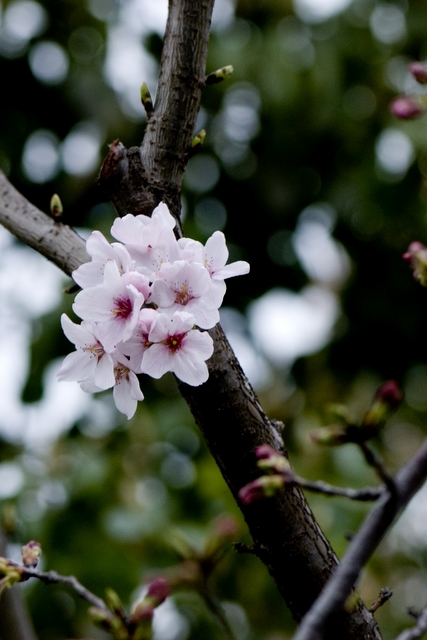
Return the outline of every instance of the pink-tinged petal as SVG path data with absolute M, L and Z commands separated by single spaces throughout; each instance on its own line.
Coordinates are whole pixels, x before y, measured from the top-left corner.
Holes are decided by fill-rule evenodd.
M 152 285 L 151 291 L 152 291 L 151 297 L 151 301 L 153 302 L 161 308 L 166 308 L 170 306 L 174 303 L 175 299 L 175 293 L 168 283 L 162 280 L 155 280 Z
M 117 409 L 126 415 L 128 419 L 132 418 L 136 411 L 138 400 L 143 400 L 144 397 L 140 388 L 138 380 L 133 372 L 127 370 L 118 375 L 116 369 L 116 383 L 113 390 L 113 396 Z
M 91 332 L 92 325 L 90 324 L 83 323 L 79 325 L 71 321 L 66 314 L 61 314 L 61 325 L 64 333 L 68 340 L 78 347 L 84 347 L 92 344 L 96 341 L 92 331 Z
M 86 249 L 89 255 L 93 258 L 95 257 L 104 259 L 106 261 L 113 257 L 113 251 L 111 245 L 100 231 L 96 230 L 91 233 L 86 243 Z
M 114 368 L 114 363 L 112 358 L 110 354 L 105 353 L 98 361 L 97 366 L 94 373 L 94 381 L 97 386 L 101 389 L 107 389 L 113 387 L 115 383 Z
M 222 304 L 226 290 L 226 285 L 223 279 L 215 280 L 217 279 L 211 281 L 211 288 L 204 298 L 206 302 L 210 307 L 218 309 Z
M 226 279 L 232 277 L 249 273 L 250 269 L 249 263 L 245 261 L 237 261 L 225 266 L 221 269 L 215 272 L 212 276 L 213 279 Z
M 200 360 L 194 361 L 194 362 L 185 357 L 183 353 L 177 352 L 175 358 L 173 371 L 178 378 L 191 386 L 198 386 L 206 382 L 209 376 L 208 369 L 206 363 Z
M 113 311 L 113 295 L 102 285 L 93 287 L 80 291 L 76 297 L 73 306 L 73 311 L 80 317 L 84 319 L 90 319 L 96 322 L 106 321 L 111 315 Z
M 212 356 L 214 348 L 211 336 L 206 332 L 201 332 L 197 330 L 192 330 L 185 336 L 184 343 L 184 350 L 187 357 L 194 360 L 197 358 L 205 361 Z
M 58 381 L 77 381 L 79 382 L 93 375 L 95 368 L 96 368 L 97 358 L 92 356 L 88 353 L 81 350 L 78 350 L 66 356 L 57 374 Z
M 97 393 L 101 391 L 104 389 L 100 389 L 95 383 L 93 377 L 80 382 L 80 385 L 81 389 L 87 393 Z
M 189 332 L 193 327 L 195 323 L 194 316 L 186 311 L 178 311 L 174 313 L 172 319 L 172 323 L 173 333 L 178 333 L 183 334 Z
M 205 257 L 206 267 L 210 273 L 222 268 L 226 263 L 228 259 L 229 253 L 227 248 L 224 234 L 220 231 L 216 231 L 207 241 L 205 245 Z
M 160 344 L 153 344 L 143 354 L 141 366 L 141 372 L 149 375 L 152 377 L 157 379 L 161 377 L 167 372 L 171 370 L 171 365 L 173 357 L 167 346 Z
M 132 214 L 128 214 L 121 218 L 116 218 L 111 228 L 111 235 L 125 244 L 137 244 L 144 241 L 146 224 L 141 220 L 142 216 L 133 216 Z
M 100 341 L 104 349 L 108 353 L 112 353 L 116 348 L 118 344 L 123 340 L 123 336 L 127 328 L 124 323 L 116 322 L 110 321 L 112 322 L 104 322 L 99 324 L 98 332 Z M 132 328 L 129 330 L 132 331 Z
M 176 221 L 172 215 L 171 215 L 167 206 L 164 202 L 161 202 L 153 211 L 152 215 L 152 219 L 157 217 L 161 220 L 163 224 L 167 226 L 173 230 L 176 225 Z
M 195 299 L 189 302 L 184 308 L 195 317 L 195 324 L 204 329 L 209 329 L 214 327 L 219 321 L 219 312 L 217 308 L 212 308 L 205 300 L 200 298 L 201 299 Z
M 96 286 L 102 284 L 104 273 L 104 263 L 99 261 L 95 261 L 91 262 L 85 263 L 76 270 L 72 272 L 72 276 L 75 282 L 83 289 Z

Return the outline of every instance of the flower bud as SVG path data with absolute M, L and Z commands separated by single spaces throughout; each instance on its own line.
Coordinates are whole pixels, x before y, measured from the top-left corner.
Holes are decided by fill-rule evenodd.
M 146 83 L 144 81 L 141 86 L 140 91 L 141 101 L 147 114 L 147 115 L 153 112 L 154 109 L 150 92 Z
M 422 243 L 415 241 L 409 245 L 407 252 L 403 255 L 403 259 L 408 262 L 413 272 L 414 278 L 419 281 L 422 286 L 427 286 L 427 248 Z
M 42 550 L 40 543 L 32 540 L 22 547 L 21 551 L 22 561 L 25 567 L 33 568 L 37 567 L 38 561 L 41 554 Z
M 215 519 L 213 526 L 213 532 L 219 537 L 225 539 L 235 538 L 239 532 L 239 525 L 237 521 L 232 515 L 224 514 Z
M 371 430 L 375 433 L 381 428 L 385 421 L 393 411 L 397 409 L 403 398 L 403 394 L 397 382 L 393 380 L 389 380 L 384 383 L 378 388 L 371 406 L 363 418 L 361 426 L 363 430 Z
M 111 588 L 106 588 L 106 602 L 108 606 L 112 611 L 118 615 L 123 618 L 124 616 L 124 611 L 123 606 L 119 597 L 117 593 Z
M 149 586 L 146 598 L 150 598 L 153 602 L 154 606 L 156 607 L 163 603 L 165 599 L 169 596 L 171 589 L 169 582 L 164 578 L 156 578 Z
M 310 433 L 310 437 L 312 441 L 318 444 L 324 445 L 335 446 L 343 444 L 349 442 L 349 438 L 346 430 L 340 427 L 336 426 L 330 426 L 321 428 L 315 430 Z
M 50 204 L 50 210 L 53 217 L 57 220 L 58 220 L 62 217 L 63 209 L 62 203 L 58 194 L 54 194 L 51 199 Z
M 205 139 L 206 135 L 206 131 L 207 130 L 203 129 L 193 138 L 191 145 L 191 154 L 194 154 L 202 145 Z
M 408 67 L 409 70 L 418 83 L 423 84 L 427 84 L 427 64 L 419 61 L 414 61 L 409 64 Z
M 231 76 L 234 70 L 232 65 L 227 65 L 209 74 L 206 78 L 206 85 L 211 85 L 216 84 Z
M 291 469 L 290 464 L 286 457 L 271 449 L 274 455 L 269 455 L 269 457 L 261 457 L 256 465 L 261 469 L 280 474 L 288 475 L 292 478 L 292 473 Z M 258 447 L 256 451 L 260 449 L 262 447 Z M 263 453 L 267 451 L 262 450 L 262 454 Z
M 115 640 L 128 640 L 129 636 L 128 631 L 123 621 L 118 616 L 113 613 L 101 608 L 93 606 L 89 608 L 88 612 L 91 619 L 94 623 L 111 632 Z
M 391 113 L 395 116 L 401 119 L 412 119 L 417 117 L 423 114 L 425 110 L 419 98 L 415 96 L 411 96 L 401 96 L 397 98 L 391 103 L 390 108 Z
M 242 487 L 238 492 L 238 496 L 242 503 L 246 505 L 259 501 L 265 498 L 274 496 L 277 492 L 283 488 L 285 484 L 285 479 L 283 475 L 276 474 L 274 475 L 270 475 L 262 476 Z

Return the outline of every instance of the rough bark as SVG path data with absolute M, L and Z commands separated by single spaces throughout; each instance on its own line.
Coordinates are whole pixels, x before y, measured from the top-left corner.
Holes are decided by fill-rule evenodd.
M 164 200 L 179 220 L 181 184 L 204 84 L 206 53 L 213 0 L 170 0 L 159 84 L 154 112 L 150 117 L 141 147 L 128 150 L 118 141 L 114 142 L 102 168 L 99 180 L 121 215 L 128 213 L 150 213 L 157 203 Z M 196 388 L 180 383 L 180 388 L 235 498 L 239 489 L 254 477 L 256 466 L 253 451 L 256 445 L 267 443 L 282 451 L 284 447 L 276 423 L 266 417 L 221 328 L 217 326 L 211 332 L 215 345 L 215 352 L 209 362 L 210 377 L 207 383 Z M 310 607 L 337 566 L 337 560 L 328 542 L 322 533 L 300 490 L 294 488 L 261 503 L 244 507 L 240 504 L 254 541 L 256 552 L 267 566 L 296 620 L 300 620 Z M 336 615 L 325 636 L 331 640 L 377 640 L 381 637 L 374 619 L 359 600 L 351 613 L 341 612 Z M 83 241 L 74 235 L 71 241 L 76 250 L 69 247 L 71 230 L 52 221 L 45 255 L 68 273 L 85 260 Z M 11 193 L 4 176 L 0 181 L 0 220 L 15 218 L 15 205 L 20 220 L 23 204 L 10 202 Z M 36 249 L 46 245 L 38 235 L 28 243 Z M 13 222 L 7 227 L 25 242 L 21 227 L 15 230 Z

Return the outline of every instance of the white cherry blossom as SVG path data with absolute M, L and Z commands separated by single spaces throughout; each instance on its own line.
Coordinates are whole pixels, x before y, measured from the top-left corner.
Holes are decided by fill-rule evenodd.
M 73 272 L 72 276 L 75 281 L 80 287 L 85 288 L 95 286 L 103 283 L 105 265 L 110 261 L 115 261 L 121 274 L 132 267 L 133 263 L 131 256 L 123 244 L 119 243 L 114 243 L 110 244 L 100 231 L 93 231 L 86 243 L 86 248 L 88 253 L 92 258 L 91 262 L 85 263 Z
M 213 341 L 209 334 L 193 329 L 194 318 L 191 314 L 184 312 L 176 312 L 172 318 L 164 314 L 159 314 L 153 324 L 147 339 L 153 344 L 143 353 L 141 371 L 155 378 L 159 378 L 170 370 L 181 380 L 192 386 L 198 386 L 208 380 L 208 371 L 206 361 L 213 354 Z
M 110 354 L 106 353 L 99 339 L 98 328 L 96 324 L 88 320 L 83 322 L 79 325 L 73 323 L 64 313 L 61 317 L 61 325 L 66 336 L 76 347 L 76 351 L 66 356 L 57 375 L 58 380 L 73 381 L 81 382 L 89 378 L 93 378 L 95 383 L 99 389 L 107 389 L 114 385 L 114 375 L 113 371 L 114 365 L 113 359 Z
M 176 239 L 174 232 L 176 222 L 163 202 L 153 212 L 152 217 L 127 215 L 114 221 L 111 232 L 118 241 L 111 244 L 99 231 L 93 231 L 87 242 L 87 250 L 92 260 L 78 268 L 72 275 L 82 289 L 76 296 L 73 309 L 83 322 L 78 326 L 64 314 L 60 320 L 65 334 L 77 349 L 66 357 L 58 373 L 58 380 L 77 381 L 83 390 L 93 393 L 112 387 L 116 407 L 129 418 L 135 414 L 138 401 L 144 399 L 136 374 L 145 373 L 157 379 L 169 370 L 185 383 L 195 386 L 203 384 L 208 378 L 207 360 L 213 354 L 213 341 L 209 334 L 198 329 L 211 329 L 219 320 L 219 310 L 226 288 L 225 279 L 249 272 L 249 264 L 241 260 L 227 265 L 228 253 L 224 235 L 218 230 L 204 244 L 187 238 Z
M 139 311 L 150 294 L 148 279 L 143 275 L 136 272 L 127 272 L 121 276 L 115 262 L 110 262 L 105 265 L 104 284 L 82 290 L 76 297 L 73 307 L 74 312 L 83 319 L 91 319 L 99 324 L 98 329 L 101 342 L 107 352 L 112 352 L 120 341 L 124 341 L 131 337 L 133 331 L 137 324 Z
M 211 282 L 207 270 L 200 264 L 196 262 L 191 263 L 182 260 L 169 264 L 163 264 L 158 274 L 158 278 L 153 282 L 151 299 L 162 311 L 169 315 L 173 315 L 177 311 L 185 311 L 195 316 L 195 324 L 204 329 L 212 328 L 219 320 L 219 314 L 218 309 L 213 303 L 210 296 Z

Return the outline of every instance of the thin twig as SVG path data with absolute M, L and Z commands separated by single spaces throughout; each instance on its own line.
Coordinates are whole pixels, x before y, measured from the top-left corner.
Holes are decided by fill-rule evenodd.
M 224 640 L 236 640 L 234 633 L 231 628 L 227 619 L 224 611 L 221 605 L 212 594 L 207 586 L 208 585 L 204 585 L 200 592 L 208 608 L 211 612 L 217 621 L 222 631 Z
M 45 583 L 46 584 L 65 584 L 74 589 L 79 596 L 97 608 L 102 610 L 109 611 L 108 607 L 103 600 L 91 592 L 78 581 L 76 577 L 72 576 L 62 576 L 55 571 L 41 572 L 40 570 L 19 566 L 23 576 L 30 578 L 36 578 Z
M 368 487 L 360 490 L 349 488 L 344 488 L 336 487 L 322 481 L 311 482 L 297 476 L 295 476 L 295 483 L 299 485 L 302 488 L 310 491 L 332 497 L 335 496 L 345 497 L 351 500 L 360 501 L 375 501 L 384 493 L 384 487 Z
M 427 476 L 427 440 L 425 440 L 422 447 L 396 475 L 394 482 L 395 491 L 391 492 L 387 491 L 377 503 L 367 517 L 359 531 L 354 537 L 344 558 L 342 563 L 326 585 L 323 591 L 302 621 L 298 631 L 292 640 L 321 640 L 327 622 L 332 615 L 341 611 L 347 598 L 355 584 L 361 570 L 399 513 L 423 484 Z
M 382 606 L 392 597 L 393 593 L 393 591 L 388 589 L 389 588 L 384 588 L 380 590 L 379 595 L 377 599 L 368 610 L 372 613 L 374 613 Z
M 369 446 L 366 442 L 358 442 L 359 447 L 364 455 L 366 461 L 370 466 L 374 468 L 380 478 L 385 484 L 391 494 L 395 491 L 395 483 L 393 477 L 389 473 L 385 467 L 381 459 Z
M 415 640 L 422 637 L 427 630 L 427 607 L 426 605 L 416 617 L 417 622 L 415 627 L 406 630 L 401 633 L 395 640 Z

